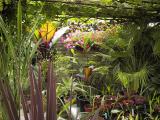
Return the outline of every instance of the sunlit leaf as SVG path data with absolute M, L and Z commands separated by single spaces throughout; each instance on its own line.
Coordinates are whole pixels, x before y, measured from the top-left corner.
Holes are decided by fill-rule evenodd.
M 54 33 L 55 35 L 56 29 L 56 25 L 55 25 L 52 23 L 47 21 L 46 23 L 42 25 L 39 31 L 42 39 L 44 42 L 49 43 L 53 37 Z

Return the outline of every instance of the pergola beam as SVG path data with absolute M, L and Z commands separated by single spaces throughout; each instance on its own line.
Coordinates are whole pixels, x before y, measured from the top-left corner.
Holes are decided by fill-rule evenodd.
M 158 21 L 160 18 L 159 14 L 160 10 L 160 6 L 158 7 L 152 7 L 148 8 L 148 9 L 142 6 L 138 5 L 135 4 L 128 7 L 129 6 L 123 6 L 123 4 L 124 3 L 120 3 L 122 6 L 114 5 L 108 5 L 100 3 L 99 0 L 94 0 L 96 1 L 90 0 L 77 0 L 73 1 L 69 0 L 68 1 L 64 0 L 33 0 L 36 1 L 40 1 L 44 2 L 51 3 L 62 6 L 62 8 L 67 6 L 66 12 L 65 10 L 66 15 L 78 17 L 82 17 L 97 18 L 107 18 L 107 17 L 115 19 L 123 19 L 121 20 L 127 19 L 131 21 L 137 20 L 138 19 L 145 19 L 148 21 Z M 93 8 L 98 10 L 94 13 L 92 12 L 94 11 L 88 11 L 90 10 L 84 11 L 83 9 L 88 7 L 88 9 L 92 9 Z M 145 0 L 142 3 L 153 4 L 152 2 L 149 2 Z M 59 11 L 59 16 L 61 14 Z M 130 4 L 132 3 L 127 3 Z M 72 10 L 74 11 L 69 11 Z M 156 4 L 158 4 L 157 2 Z M 60 11 L 62 10 L 58 10 Z M 155 5 L 155 2 L 154 3 Z M 74 10 L 75 9 L 77 10 Z M 142 17 L 143 15 L 143 18 Z

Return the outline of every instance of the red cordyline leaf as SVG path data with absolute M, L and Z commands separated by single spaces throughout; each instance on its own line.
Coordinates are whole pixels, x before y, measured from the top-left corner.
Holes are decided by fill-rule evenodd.
M 24 116 L 25 120 L 29 120 L 27 112 L 28 108 L 27 104 L 25 100 L 25 99 L 21 85 L 19 83 L 19 87 L 21 98 L 21 102 L 24 114 Z
M 53 72 L 53 66 L 52 61 L 49 61 L 48 67 L 47 82 L 47 111 L 46 120 L 57 120 L 56 111 L 56 81 L 55 77 L 56 78 L 54 73 Z
M 38 72 L 38 81 L 39 91 L 42 91 L 42 78 L 41 74 L 42 76 L 41 69 L 42 71 L 41 64 L 40 62 L 38 65 L 39 66 L 38 69 L 39 67 Z M 42 96 L 41 97 L 42 99 Z
M 44 120 L 43 106 L 42 99 L 42 92 L 40 90 L 36 80 L 34 78 L 35 90 L 36 101 L 37 109 L 37 118 L 36 116 L 37 120 Z M 42 78 L 37 78 L 40 79 L 41 79 Z M 40 81 L 42 80 L 38 80 Z
M 40 70 L 41 72 L 41 67 L 39 67 L 38 80 L 38 85 L 37 82 L 34 75 L 32 67 L 30 65 L 30 82 L 31 88 L 30 86 L 31 90 L 31 115 L 30 119 L 33 120 L 44 120 L 43 106 L 42 95 L 41 90 L 41 86 L 38 86 L 41 85 L 41 80 L 42 82 L 41 78 L 41 74 Z
M 15 118 L 19 118 L 18 113 L 18 111 L 16 107 L 16 101 L 14 101 L 13 95 L 11 91 L 12 91 L 8 83 L 6 82 L 5 81 L 6 86 L 6 90 L 8 93 L 8 98 L 9 98 L 12 110 L 15 117 Z
M 16 107 L 15 102 L 13 99 L 13 97 L 11 93 L 11 90 L 8 84 L 7 86 L 8 83 L 5 82 L 7 81 L 4 81 L 0 80 L 0 90 L 2 94 L 4 100 L 4 104 L 5 104 L 8 115 L 10 120 L 18 120 L 19 119 L 18 114 Z
M 41 112 L 40 110 L 41 116 L 43 119 L 41 120 L 44 120 L 44 113 L 42 117 L 43 109 L 43 105 L 42 92 L 42 78 L 41 74 L 42 76 L 41 70 L 42 72 L 41 65 L 39 62 L 38 67 L 39 65 L 38 74 L 38 88 L 39 94 L 40 104 Z
M 30 116 L 31 114 L 30 119 L 33 120 L 37 120 L 36 117 L 37 116 L 36 113 L 37 113 L 36 106 L 35 94 L 34 90 L 35 92 L 34 79 L 35 79 L 34 76 L 33 69 L 31 65 L 29 69 L 30 83 L 30 88 L 31 102 L 31 111 Z

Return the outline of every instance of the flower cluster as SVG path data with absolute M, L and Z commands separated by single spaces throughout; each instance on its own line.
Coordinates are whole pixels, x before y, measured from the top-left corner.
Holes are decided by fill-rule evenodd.
M 65 48 L 70 49 L 75 49 L 76 51 L 83 52 L 87 52 L 91 50 L 97 50 L 99 48 L 99 44 L 101 44 L 104 39 L 106 35 L 105 32 L 80 32 L 76 31 L 78 32 L 73 32 L 63 35 L 63 37 L 61 37 L 61 43 L 63 43 Z M 101 36 L 103 37 L 98 37 Z
M 82 33 L 77 32 L 75 33 L 71 33 L 67 34 L 62 37 L 61 38 L 61 43 L 63 43 L 65 48 L 70 49 L 75 49 L 81 51 L 86 51 L 90 49 L 94 43 L 94 41 L 92 37 L 90 36 L 85 35 L 87 34 L 81 35 L 80 34 Z

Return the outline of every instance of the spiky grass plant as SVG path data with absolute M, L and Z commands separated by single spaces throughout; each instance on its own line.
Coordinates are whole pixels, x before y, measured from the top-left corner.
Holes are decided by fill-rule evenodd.
M 10 29 L 9 31 L 9 26 L 7 26 L 3 20 L 3 19 L 0 15 L 0 36 L 1 40 L 0 41 L 1 45 L 0 64 L 0 78 L 1 88 L 0 95 L 2 99 L 0 102 L 3 104 L 1 104 L 2 110 L 2 117 L 4 117 L 0 119 L 5 119 L 18 120 L 20 117 L 20 100 L 21 102 L 20 96 L 22 97 L 22 101 L 23 101 L 22 92 L 21 86 L 24 85 L 24 81 L 26 84 L 26 80 L 28 76 L 28 67 L 35 52 L 39 43 L 33 48 L 31 47 L 31 43 L 34 33 L 35 30 L 38 24 L 39 18 L 37 20 L 33 28 L 32 27 L 32 32 L 30 33 L 26 36 L 22 38 L 22 8 L 20 0 L 18 3 L 17 14 L 17 35 L 15 36 L 12 35 Z

